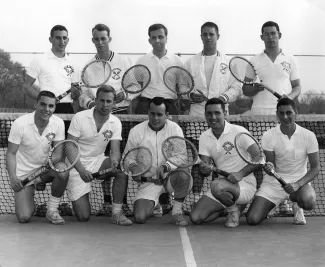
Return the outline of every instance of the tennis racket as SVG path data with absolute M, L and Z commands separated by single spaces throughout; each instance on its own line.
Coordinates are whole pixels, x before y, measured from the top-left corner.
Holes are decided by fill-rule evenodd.
M 124 91 L 131 94 L 136 94 L 142 92 L 149 84 L 151 80 L 151 74 L 149 70 L 146 66 L 137 64 L 133 66 L 127 70 L 124 74 L 122 78 L 121 85 Z
M 166 87 L 176 94 L 177 98 L 176 107 L 177 105 L 178 114 L 180 114 L 180 97 L 189 93 L 194 89 L 194 80 L 191 74 L 185 69 L 181 67 L 176 66 L 172 66 L 172 67 L 167 68 L 163 75 L 163 80 Z
M 48 157 L 48 161 L 46 165 L 40 168 L 33 173 L 25 179 L 21 181 L 22 185 L 25 186 L 29 183 L 37 178 L 46 172 L 51 169 L 59 173 L 68 171 L 73 168 L 78 161 L 80 157 L 80 149 L 78 143 L 73 140 L 64 140 L 53 147 L 50 152 Z M 65 164 L 59 164 L 63 162 Z
M 254 84 L 257 78 L 258 77 L 255 69 L 253 64 L 248 60 L 242 57 L 238 57 L 236 56 L 231 59 L 229 63 L 229 69 L 234 78 L 240 82 L 247 85 L 253 85 L 254 87 Z M 263 87 L 279 99 L 281 98 L 281 95 L 273 90 L 263 85 Z
M 105 60 L 96 60 L 89 62 L 83 69 L 81 73 L 81 80 L 82 82 L 76 84 L 80 86 L 85 86 L 91 88 L 95 88 L 99 87 L 107 82 L 111 76 L 112 72 L 112 70 L 110 64 Z M 71 92 L 71 88 L 65 92 L 57 97 L 57 101 L 59 101 Z
M 152 164 L 152 154 L 150 150 L 146 147 L 142 146 L 140 146 L 130 150 L 123 155 L 120 163 L 121 171 L 128 175 L 133 177 L 138 176 L 147 172 L 151 168 Z M 93 178 L 97 178 L 106 174 L 110 172 L 112 172 L 112 168 L 109 168 L 92 174 Z
M 258 141 L 250 134 L 246 132 L 241 132 L 236 135 L 235 140 L 235 147 L 239 155 L 243 160 L 249 164 L 258 165 L 262 165 L 263 168 L 266 165 L 265 158 L 262 147 Z M 271 173 L 279 182 L 284 187 L 287 183 L 272 169 Z M 258 147 L 258 150 L 253 151 L 249 151 L 248 147 L 255 143 Z

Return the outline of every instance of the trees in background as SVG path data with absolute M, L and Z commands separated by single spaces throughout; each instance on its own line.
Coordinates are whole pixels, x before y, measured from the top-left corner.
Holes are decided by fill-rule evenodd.
M 33 100 L 26 97 L 23 91 L 22 87 L 24 80 L 24 75 L 25 69 L 20 63 L 14 62 L 10 59 L 10 54 L 1 49 L 0 50 L 0 108 L 6 108 L 27 109 L 33 107 Z

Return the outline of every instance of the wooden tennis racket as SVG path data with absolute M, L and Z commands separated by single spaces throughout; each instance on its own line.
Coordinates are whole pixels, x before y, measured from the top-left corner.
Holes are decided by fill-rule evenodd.
M 229 69 L 234 78 L 240 82 L 246 85 L 253 85 L 254 87 L 254 84 L 258 77 L 257 73 L 253 64 L 248 60 L 242 57 L 240 57 L 236 56 L 231 59 L 229 63 Z M 264 89 L 268 90 L 272 94 L 279 99 L 281 98 L 281 95 L 270 88 L 263 85 Z

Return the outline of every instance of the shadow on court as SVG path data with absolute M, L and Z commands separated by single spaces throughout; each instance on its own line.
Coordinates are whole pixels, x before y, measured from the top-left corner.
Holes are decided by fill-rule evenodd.
M 188 253 L 191 248 L 187 246 L 183 249 L 179 228 L 170 223 L 171 218 L 168 214 L 162 218 L 149 219 L 147 224 L 128 227 L 119 226 L 112 224 L 109 217 L 98 217 L 92 216 L 90 221 L 86 223 L 78 223 L 74 217 L 65 217 L 67 223 L 62 226 L 54 226 L 47 222 L 45 218 L 33 217 L 30 224 L 18 224 L 14 215 L 0 215 L 0 266 L 5 267 L 22 266 L 45 267 L 106 266 L 166 266 L 170 267 L 195 266 L 203 267 L 222 266 L 232 267 L 237 266 L 284 266 L 288 267 L 313 266 L 325 266 L 325 230 L 324 217 L 307 217 L 307 226 L 296 226 L 291 224 L 293 218 L 275 218 L 269 219 L 259 226 L 255 227 L 248 226 L 242 218 L 242 225 L 235 229 L 228 229 L 223 226 L 225 218 L 219 219 L 213 223 L 199 226 L 191 225 L 186 228 L 197 265 L 186 263 L 184 253 Z

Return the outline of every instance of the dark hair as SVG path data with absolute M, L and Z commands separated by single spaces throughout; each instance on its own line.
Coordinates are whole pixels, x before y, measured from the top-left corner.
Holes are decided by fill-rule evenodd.
M 160 30 L 158 29 L 163 29 L 165 33 L 166 37 L 168 35 L 168 31 L 166 27 L 162 24 L 154 24 L 149 27 L 148 32 L 149 37 L 150 37 L 150 33 L 153 31 Z
M 219 32 L 219 30 L 217 24 L 216 24 L 212 22 L 208 22 L 204 23 L 201 27 L 201 34 L 202 32 L 204 27 L 206 27 L 215 28 L 217 35 Z
M 53 37 L 55 31 L 66 31 L 68 34 L 68 31 L 65 26 L 59 25 L 57 25 L 53 27 L 50 32 L 50 36 Z
M 37 103 L 41 98 L 42 96 L 56 99 L 56 98 L 55 94 L 49 91 L 43 90 L 42 92 L 41 90 L 36 99 Z
M 151 99 L 150 98 L 149 105 L 148 109 L 150 109 L 150 107 L 151 103 L 156 104 L 154 105 L 159 106 L 163 104 L 165 105 L 165 113 L 169 112 L 169 106 L 166 102 L 165 98 L 161 97 L 155 97 Z
M 96 24 L 92 30 L 92 35 L 95 30 L 100 31 L 107 31 L 108 37 L 110 37 L 110 29 L 107 25 L 103 24 Z
M 262 35 L 263 33 L 263 29 L 267 27 L 276 27 L 277 31 L 280 32 L 280 30 L 279 26 L 276 22 L 270 21 L 268 21 L 264 23 L 261 29 Z
M 97 89 L 96 96 L 97 99 L 100 92 L 109 93 L 113 93 L 114 97 L 114 101 L 116 96 L 116 92 L 115 90 L 112 86 L 108 85 L 103 85 L 101 86 Z
M 208 100 L 205 105 L 205 112 L 206 110 L 208 105 L 220 104 L 222 108 L 222 109 L 225 113 L 225 105 L 223 101 L 221 99 L 217 98 L 212 98 Z
M 296 112 L 296 105 L 294 101 L 295 100 L 293 100 L 289 98 L 283 98 L 279 100 L 277 104 L 276 109 L 279 110 L 277 109 L 281 106 L 291 106 Z

